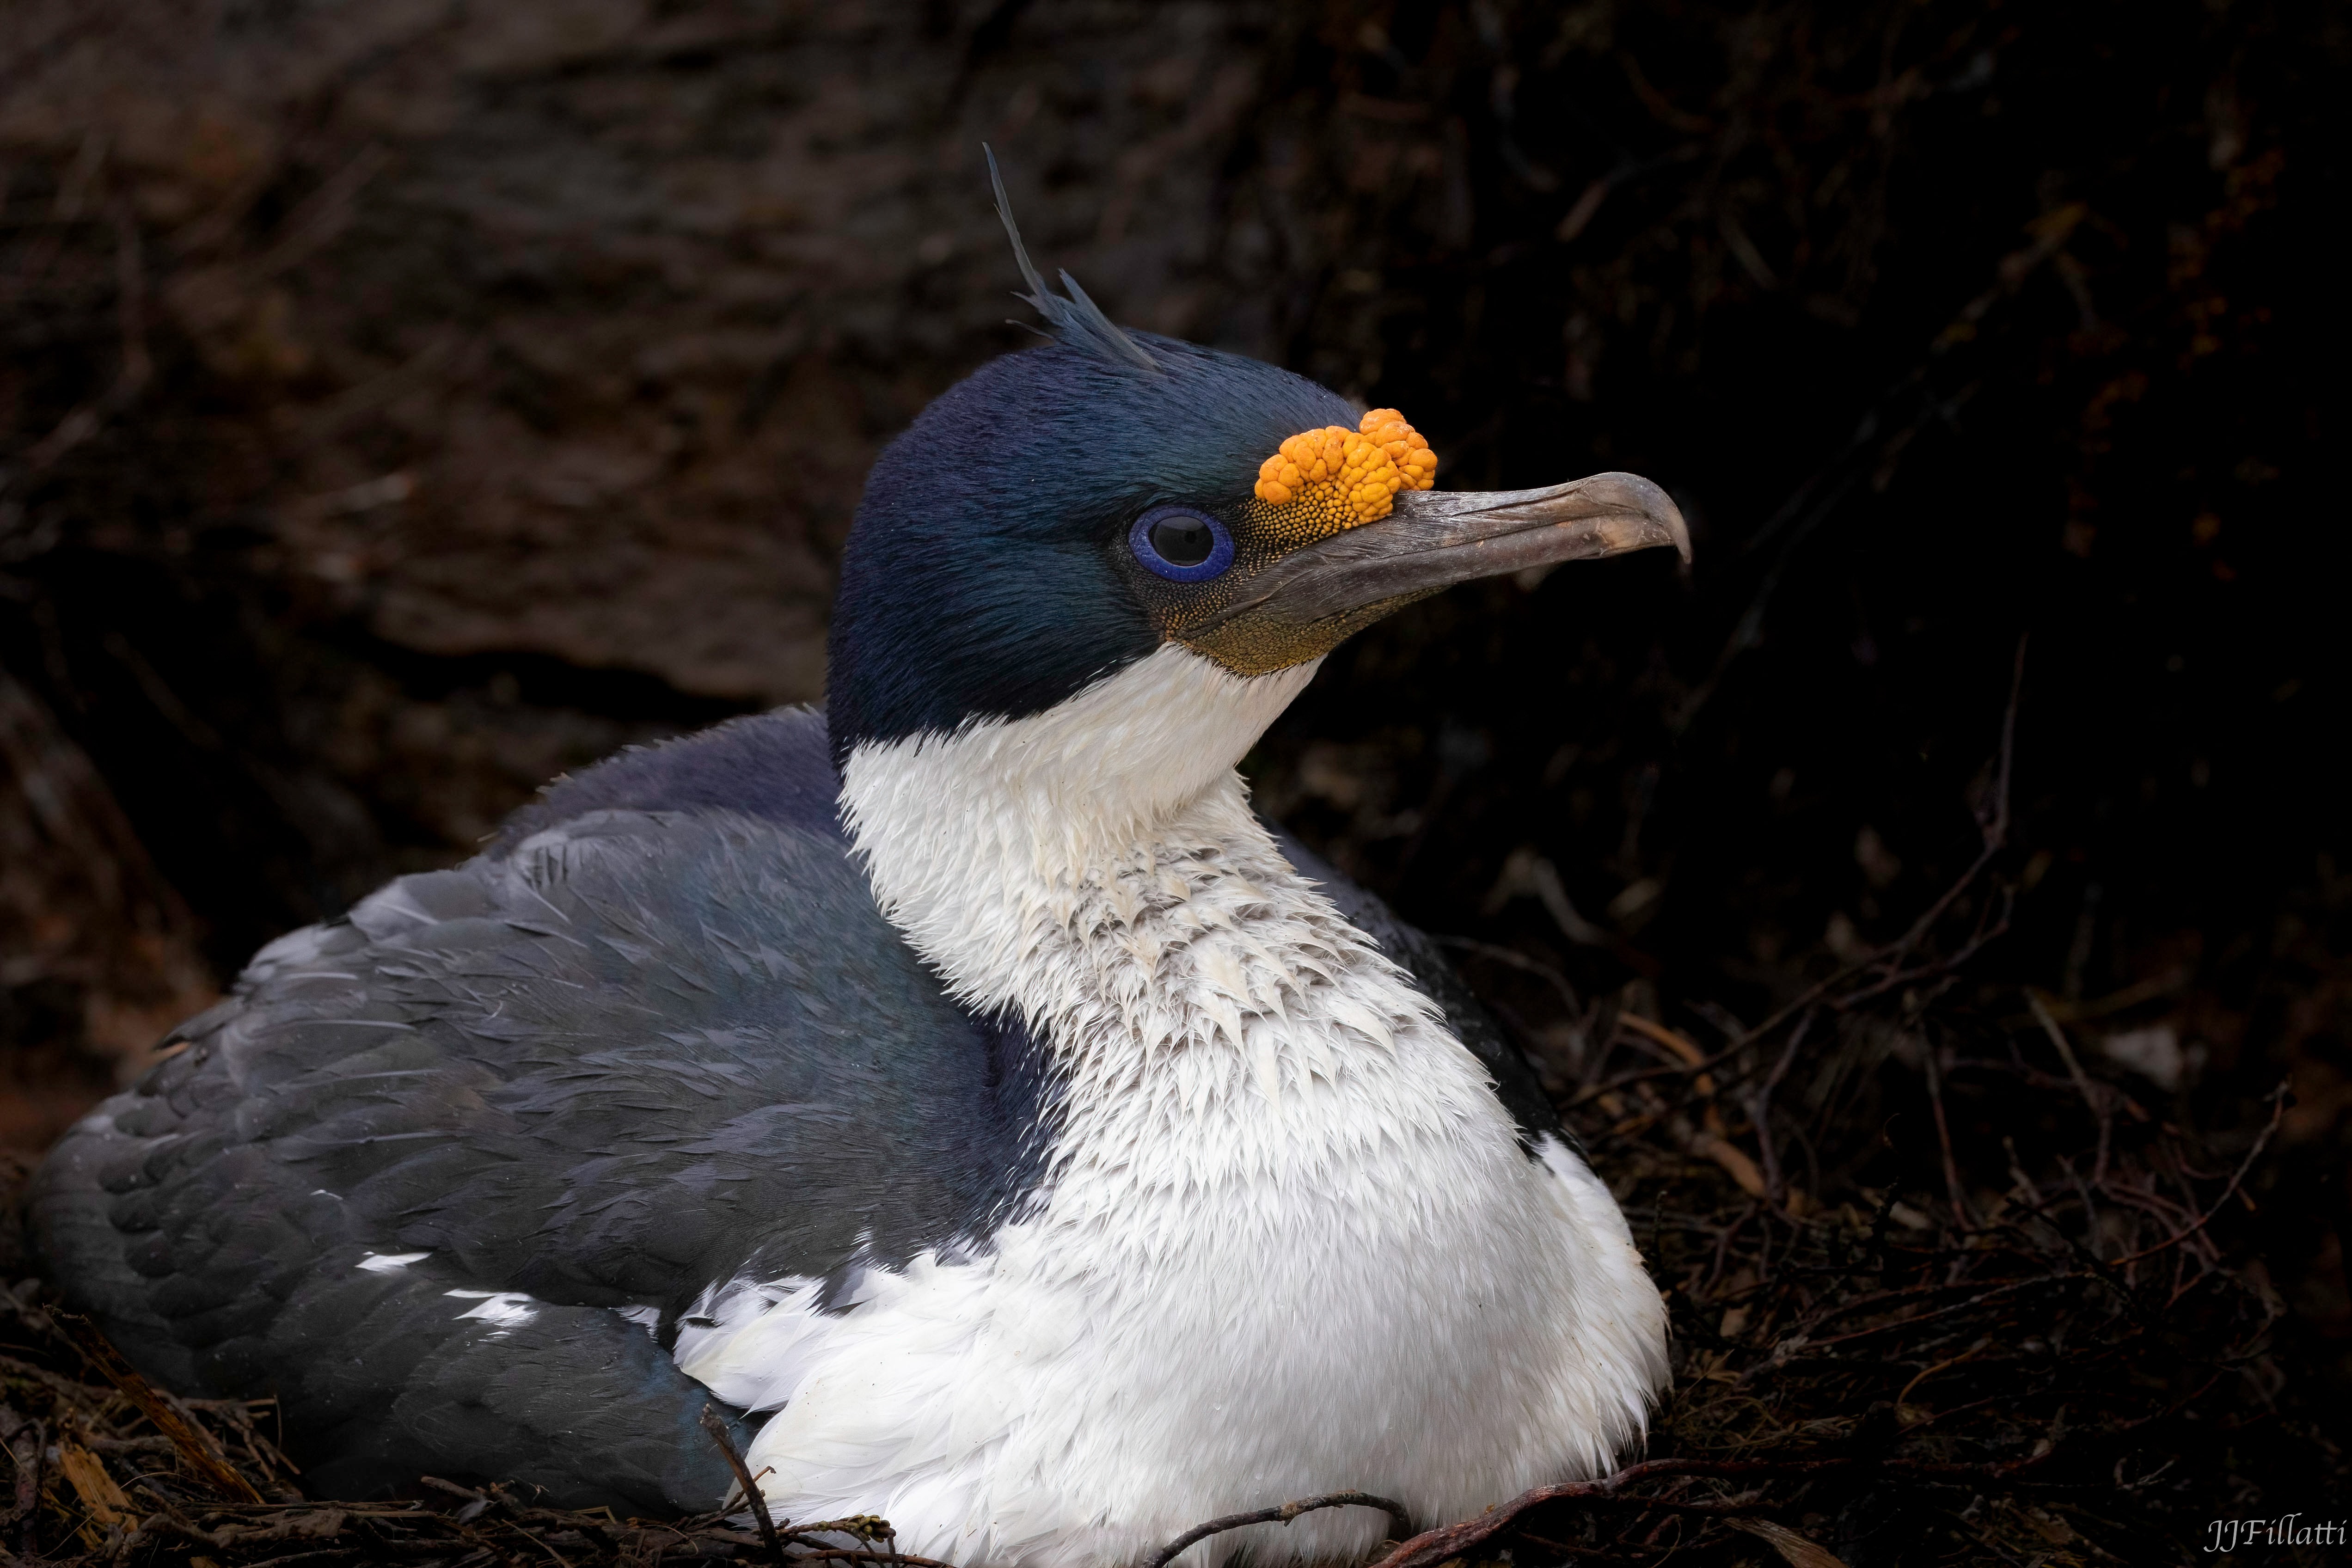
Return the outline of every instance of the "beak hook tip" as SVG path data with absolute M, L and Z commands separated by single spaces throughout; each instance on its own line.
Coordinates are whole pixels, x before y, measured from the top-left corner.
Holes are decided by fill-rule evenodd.
M 1647 518 L 1662 527 L 1684 563 L 1687 564 L 1693 561 L 1693 545 L 1687 522 L 1677 505 L 1664 488 L 1643 477 L 1631 474 L 1614 474 L 1601 477 L 1617 479 L 1634 490 L 1640 498 L 1641 510 Z

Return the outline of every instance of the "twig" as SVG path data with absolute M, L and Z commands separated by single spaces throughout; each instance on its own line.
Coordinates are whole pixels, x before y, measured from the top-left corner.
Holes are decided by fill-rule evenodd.
M 780 1564 L 786 1559 L 763 1494 L 737 1448 L 726 1424 L 712 1405 L 705 1405 L 700 1415 L 700 1424 L 719 1449 L 750 1504 L 771 1558 Z
M 1969 867 L 1899 939 L 1832 973 L 1730 1043 L 1723 1056 L 1756 1041 L 1816 1005 L 1850 978 L 1874 968 L 1884 971 L 1880 979 L 1836 1000 L 1841 1011 L 1899 985 L 1964 962 L 1985 943 L 2006 930 L 2006 915 L 1979 934 L 1954 957 L 1919 970 L 1904 972 L 1901 962 L 1922 941 L 2005 847 L 2010 820 L 2010 794 L 2013 767 L 2015 729 L 2021 700 L 2028 638 L 2021 636 L 2014 657 L 2011 690 L 2003 719 L 1993 786 L 1977 814 L 1983 847 Z
M 1560 971 L 1506 946 L 1464 936 L 1439 934 L 1432 938 L 1438 945 L 1493 960 L 1544 979 L 1559 991 L 1571 1014 L 1581 1014 L 1582 1003 L 1571 983 Z
M 1972 1228 L 1973 1219 L 1965 1200 L 1963 1184 L 1958 1169 L 1943 1099 L 1939 1046 L 1923 1036 L 1921 1044 L 1932 1114 L 1938 1139 L 1943 1173 L 1954 1221 L 1964 1231 Z
M 2093 1277 L 2070 1273 L 2043 1275 L 2026 1279 L 2002 1281 L 1967 1300 L 1931 1311 L 1826 1339 L 1808 1340 L 1806 1349 L 1816 1350 L 1910 1328 L 1951 1316 L 2032 1288 L 2063 1283 Z M 1889 1298 L 1916 1292 L 1929 1293 L 1965 1288 L 1965 1284 L 1940 1282 L 1885 1294 Z M 1825 1321 L 1872 1303 L 1865 1301 L 1842 1303 L 1835 1310 L 1822 1315 L 1816 1321 Z
M 2063 1030 L 2046 1005 L 2038 992 L 2029 986 L 2025 992 L 2030 1009 L 2058 1052 L 2074 1083 L 2096 1121 L 2099 1132 L 2091 1184 L 2104 1185 L 2110 1152 L 2112 1120 L 2109 1103 L 2082 1067 Z
M 58 1329 L 92 1366 L 108 1378 L 175 1447 L 182 1458 L 211 1489 L 230 1499 L 258 1504 L 266 1501 L 258 1490 L 229 1464 L 208 1436 L 127 1363 L 93 1323 L 75 1314 L 59 1310 L 49 1314 Z
M 1615 932 L 1593 923 L 1577 911 L 1552 861 L 1538 856 L 1528 868 L 1535 893 L 1563 935 L 1572 942 L 1602 949 L 1645 978 L 1655 978 L 1662 969 L 1659 962 Z
M 1775 1066 L 1749 1100 L 1748 1111 L 1763 1162 L 1767 1195 L 1776 1211 L 1782 1205 L 1784 1184 L 1769 1124 L 1770 1103 L 1777 1088 L 1789 1070 L 1810 1029 L 1813 1016 L 1810 1013 L 1799 1020 Z
M 1534 1489 L 1473 1519 L 1428 1531 L 1403 1542 L 1370 1568 L 1423 1568 L 1461 1555 L 1507 1529 L 1526 1511 L 1551 1502 L 1612 1500 L 1628 1486 L 1649 1479 L 1683 1475 L 1737 1479 L 1801 1479 L 1858 1470 L 1950 1482 L 2000 1484 L 2048 1465 L 2062 1450 L 2055 1448 L 2019 1460 L 1984 1464 L 1937 1463 L 1873 1456 L 1857 1456 L 1793 1461 L 1666 1458 L 1640 1462 L 1598 1480 L 1564 1483 Z M 1651 1506 L 1672 1507 L 1667 1500 L 1635 1500 Z
M 2007 933 L 2015 896 L 2011 889 L 1999 889 L 2000 910 L 1996 917 L 1990 903 L 1978 929 L 1965 944 L 1952 953 L 1906 970 L 1891 970 L 1875 982 L 1833 999 L 1829 1005 L 1839 1011 L 1850 1010 L 1860 1003 L 1929 978 L 1940 978 L 1948 985 L 1957 971 L 1990 942 Z
M 2010 821 L 2010 794 L 2013 767 L 2015 728 L 2021 701 L 2029 636 L 2021 636 L 2013 658 L 2012 685 L 2002 722 L 1995 777 L 1987 800 L 1978 811 L 1982 849 L 1965 873 L 1916 921 L 1903 937 L 1871 961 L 1894 968 L 1917 945 L 2005 846 Z
M 2151 1247 L 2111 1261 L 2110 1268 L 2137 1262 L 2179 1244 L 2200 1232 L 2237 1192 L 2281 1124 L 2290 1085 L 2284 1081 L 2272 1092 L 2272 1115 L 2220 1198 L 2191 1225 Z
M 523 1526 L 519 1524 L 514 1527 L 523 1537 L 538 1546 L 562 1568 L 572 1568 L 571 1563 L 545 1542 Z
M 1287 1523 L 1307 1512 L 1341 1506 L 1370 1507 L 1384 1510 L 1395 1523 L 1401 1540 L 1412 1531 L 1411 1516 L 1400 1502 L 1365 1492 L 1349 1490 L 1318 1495 L 1264 1509 L 1222 1516 L 1194 1527 L 1164 1546 L 1147 1562 L 1143 1568 L 1162 1568 L 1194 1543 L 1212 1535 L 1260 1523 Z
M 1621 1028 L 1630 1029 L 1646 1040 L 1671 1052 L 1673 1058 L 1703 1075 L 1707 1057 L 1695 1043 L 1680 1033 L 1633 1012 L 1620 1012 L 1616 1022 Z M 1702 1075 L 1696 1086 L 1702 1095 L 1712 1096 L 1714 1085 Z
M 1727 1261 L 1729 1246 L 1732 1240 L 1760 1206 L 1752 1199 L 1729 1224 L 1725 1226 L 1717 1238 L 1712 1265 L 1701 1294 L 1710 1293 L 1722 1276 Z
M 1569 1109 L 1578 1108 L 1605 1094 L 1644 1081 L 1669 1077 L 1694 1077 L 1709 1071 L 1726 1061 L 1732 1053 L 1728 1048 L 1697 1063 L 1674 1062 L 1625 1073 L 1589 1087 L 1568 1102 Z
M 1979 1345 L 1958 1355 L 1932 1364 L 1913 1376 L 1897 1394 L 1893 1403 L 1898 1411 L 1919 1384 L 1937 1373 L 1964 1363 L 1981 1353 L 1983 1347 Z

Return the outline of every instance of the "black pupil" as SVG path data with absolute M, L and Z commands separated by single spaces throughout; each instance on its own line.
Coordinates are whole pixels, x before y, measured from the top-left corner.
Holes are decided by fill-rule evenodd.
M 1169 564 L 1183 567 L 1197 565 L 1209 558 L 1214 547 L 1213 534 L 1208 525 L 1202 521 L 1171 518 L 1153 523 L 1149 536 L 1153 548 Z

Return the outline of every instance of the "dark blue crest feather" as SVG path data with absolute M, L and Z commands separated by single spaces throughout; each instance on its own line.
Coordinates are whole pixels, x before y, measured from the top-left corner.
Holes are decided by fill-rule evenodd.
M 1049 323 L 1055 337 L 1071 346 L 1083 348 L 1112 362 L 1157 374 L 1161 368 L 1150 353 L 1107 317 L 1066 268 L 1058 273 L 1067 298 L 1052 293 L 1027 252 L 1014 219 L 1002 176 L 992 149 L 983 143 L 996 208 L 1013 247 L 1015 258 L 1030 292 L 1014 296 L 1032 305 Z

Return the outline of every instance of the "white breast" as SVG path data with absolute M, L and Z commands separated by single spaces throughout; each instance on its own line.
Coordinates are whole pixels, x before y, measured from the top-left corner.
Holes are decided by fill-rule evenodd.
M 1610 1194 L 1557 1139 L 1527 1159 L 1483 1069 L 1423 994 L 1287 865 L 1249 812 L 1233 763 L 1312 670 L 1244 682 L 1181 650 L 1164 650 L 1043 716 L 854 753 L 845 773 L 845 811 L 884 909 L 970 1004 L 1016 1007 L 1067 1074 L 1069 1094 L 1041 1203 L 974 1257 L 866 1272 L 847 1311 L 821 1315 L 797 1281 L 745 1282 L 707 1309 L 718 1325 L 680 1337 L 679 1364 L 730 1401 L 778 1411 L 748 1456 L 774 1503 L 796 1519 L 876 1510 L 893 1520 L 903 1550 L 971 1564 L 1127 1564 L 1209 1516 L 1349 1487 L 1396 1497 L 1430 1522 L 1468 1514 L 1536 1483 L 1598 1471 L 1638 1432 L 1664 1368 L 1663 1312 Z M 1333 1510 L 1204 1542 L 1193 1560 L 1346 1557 L 1370 1547 L 1388 1523 L 1370 1510 Z

